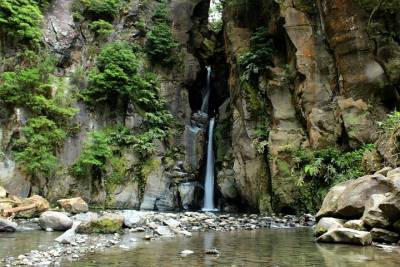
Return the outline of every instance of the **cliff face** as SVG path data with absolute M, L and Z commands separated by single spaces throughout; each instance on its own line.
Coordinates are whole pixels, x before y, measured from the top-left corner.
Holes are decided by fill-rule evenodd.
M 353 150 L 364 144 L 374 143 L 377 138 L 377 122 L 382 120 L 389 111 L 398 104 L 398 74 L 392 75 L 398 63 L 398 31 L 393 31 L 394 38 L 389 38 L 384 34 L 391 30 L 385 28 L 397 23 L 395 17 L 390 21 L 382 21 L 383 14 L 376 13 L 370 22 L 371 9 L 363 7 L 356 1 L 278 1 L 231 1 L 225 6 L 224 20 L 225 46 L 230 70 L 229 79 L 229 86 L 232 126 L 231 130 L 233 157 L 231 167 L 234 173 L 231 186 L 237 189 L 240 199 L 247 202 L 253 209 L 272 209 L 284 211 L 292 211 L 299 208 L 298 198 L 302 198 L 299 188 L 299 178 L 305 175 L 298 167 L 299 163 L 294 155 L 296 151 L 315 150 L 338 146 Z M 258 84 L 253 85 L 253 92 L 240 82 L 240 58 L 249 48 L 249 40 L 258 27 L 265 27 L 274 41 L 275 48 L 272 65 L 268 70 L 269 74 L 258 76 Z M 257 153 L 257 129 L 264 119 L 268 122 L 268 151 Z M 257 99 L 268 107 L 256 119 L 249 114 Z M 226 188 L 223 174 L 220 181 L 222 189 Z M 222 191 L 228 199 L 230 193 Z M 371 29 L 371 24 L 381 30 Z M 385 50 L 388 54 L 379 52 Z
M 207 115 L 200 112 L 207 65 L 213 68 L 210 111 L 217 116 L 215 139 L 217 186 L 219 207 L 229 209 L 293 212 L 304 208 L 300 202 L 313 196 L 304 194 L 308 187 L 314 191 L 319 183 L 306 180 L 310 173 L 305 172 L 299 154 L 338 147 L 344 151 L 360 149 L 363 145 L 376 143 L 378 136 L 378 121 L 398 105 L 398 91 L 400 79 L 400 37 L 398 16 L 387 16 L 385 11 L 365 6 L 354 0 L 286 0 L 278 1 L 266 0 L 226 1 L 223 13 L 223 30 L 216 34 L 207 28 L 209 0 L 131 1 L 113 18 L 111 34 L 99 37 L 88 20 L 77 19 L 73 11 L 73 1 L 54 0 L 44 14 L 41 47 L 56 58 L 57 65 L 53 74 L 58 80 L 52 84 L 53 97 L 59 92 L 78 110 L 69 123 L 78 127 L 64 138 L 65 142 L 54 150 L 58 166 L 48 175 L 31 175 L 26 167 L 15 159 L 14 149 L 32 115 L 32 111 L 19 104 L 6 109 L 1 116 L 1 141 L 0 182 L 10 193 L 25 196 L 38 192 L 53 200 L 68 196 L 80 195 L 93 204 L 119 208 L 134 208 L 166 210 L 200 208 L 202 199 L 202 182 Z M 107 131 L 122 125 L 134 136 L 142 133 L 145 126 L 143 110 L 133 101 L 113 97 L 113 104 L 98 104 L 93 107 L 78 97 L 80 91 L 90 87 L 90 71 L 96 66 L 101 49 L 106 44 L 121 40 L 144 47 L 149 33 L 158 22 L 157 10 L 165 1 L 167 8 L 167 20 L 176 44 L 174 48 L 174 63 L 166 67 L 146 59 L 139 67 L 155 73 L 160 83 L 158 94 L 165 102 L 176 123 L 171 134 L 149 141 L 155 149 L 145 158 L 135 151 L 136 143 L 117 148 L 117 160 L 106 162 L 102 179 L 95 178 L 93 174 L 78 179 L 70 170 L 83 154 L 91 132 Z M 24 66 L 24 60 L 17 56 L 21 49 L 2 36 L 1 53 L 5 60 L 1 66 L 3 72 L 12 70 L 17 65 Z M 271 42 L 266 53 L 271 57 L 256 66 L 242 63 L 245 53 L 255 56 L 259 36 Z M 379 145 L 378 151 L 370 149 L 364 157 L 389 157 Z M 380 164 L 374 167 L 367 164 L 367 173 L 375 170 Z M 122 173 L 115 182 L 114 173 Z

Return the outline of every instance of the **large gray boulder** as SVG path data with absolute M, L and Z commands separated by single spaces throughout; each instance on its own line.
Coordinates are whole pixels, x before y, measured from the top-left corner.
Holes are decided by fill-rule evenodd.
M 364 213 L 362 217 L 364 224 L 371 228 L 376 227 L 380 227 L 385 228 L 389 226 L 390 224 L 389 220 L 385 217 L 381 209 L 379 208 L 380 204 L 384 203 L 386 201 L 387 197 L 386 195 L 382 194 L 373 194 L 366 203 Z
M 379 228 L 374 228 L 370 231 L 372 238 L 372 240 L 376 242 L 392 243 L 396 243 L 399 239 L 399 234 L 394 232 Z
M 13 222 L 9 220 L 0 218 L 0 232 L 15 232 L 18 226 L 17 223 Z
M 373 244 L 372 243 L 372 238 L 370 233 L 366 231 L 358 231 L 353 229 L 345 228 L 336 228 L 331 230 L 317 238 L 317 242 L 334 243 L 342 243 L 349 244 L 360 245 L 364 246 Z
M 323 217 L 325 218 L 321 218 L 317 224 L 314 229 L 315 236 L 320 236 L 330 230 L 337 228 L 341 228 L 345 222 L 345 221 L 340 219 L 329 217 Z
M 384 194 L 393 191 L 393 185 L 391 180 L 379 174 L 374 174 L 361 177 L 355 180 L 347 181 L 336 186 L 331 189 L 324 200 L 320 210 L 317 214 L 317 218 L 330 216 L 342 218 L 354 219 L 358 219 L 364 214 L 365 204 L 373 194 Z
M 40 227 L 44 230 L 50 228 L 56 231 L 63 231 L 67 230 L 72 227 L 73 223 L 73 220 L 63 213 L 54 211 L 47 211 L 43 213 L 42 213 L 40 217 L 39 218 L 39 223 Z
M 324 199 L 321 207 L 316 216 L 317 219 L 324 217 L 334 216 L 337 209 L 337 201 L 344 191 L 349 183 L 351 183 L 351 181 L 348 181 L 341 183 L 331 188 L 328 193 Z

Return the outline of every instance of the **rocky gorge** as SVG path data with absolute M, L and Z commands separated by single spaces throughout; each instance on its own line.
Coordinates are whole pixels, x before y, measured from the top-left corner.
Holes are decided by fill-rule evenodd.
M 80 257 L 98 249 L 117 246 L 126 231 L 144 231 L 139 239 L 165 235 L 188 236 L 193 232 L 251 230 L 311 226 L 316 223 L 314 230 L 318 242 L 364 245 L 383 243 L 398 244 L 400 231 L 399 167 L 400 97 L 400 5 L 397 0 L 60 0 L 3 0 L 0 6 L 0 231 L 21 233 L 27 223 L 46 231 L 66 231 L 63 241 L 51 248 L 52 253 L 35 251 L 19 258 L 6 258 L 7 264 L 31 263 L 50 260 L 50 264 L 61 262 L 56 255 Z

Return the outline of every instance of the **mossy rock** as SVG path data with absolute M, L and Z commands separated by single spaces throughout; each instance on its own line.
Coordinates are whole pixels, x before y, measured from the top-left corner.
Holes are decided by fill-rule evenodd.
M 87 223 L 81 224 L 78 230 L 79 233 L 92 234 L 90 233 L 110 234 L 118 232 L 122 229 L 123 221 L 123 217 L 119 215 L 113 214 L 106 214 L 97 219 L 94 220 Z

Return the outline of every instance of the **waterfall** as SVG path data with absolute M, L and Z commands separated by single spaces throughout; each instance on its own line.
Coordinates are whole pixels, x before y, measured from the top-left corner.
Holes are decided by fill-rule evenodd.
M 204 206 L 202 210 L 205 211 L 212 211 L 216 210 L 214 206 L 214 162 L 213 139 L 213 134 L 215 119 L 211 118 L 209 122 L 208 144 L 207 149 L 207 154 L 206 171 L 205 180 L 204 193 L 205 191 L 204 198 Z
M 201 108 L 202 113 L 203 112 L 208 113 L 209 103 L 210 93 L 210 89 L 211 71 L 212 73 L 211 67 L 207 66 L 207 78 L 205 91 L 203 94 L 203 100 Z

